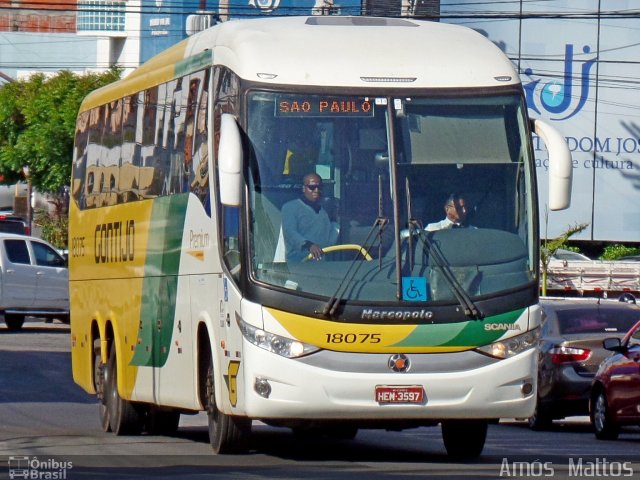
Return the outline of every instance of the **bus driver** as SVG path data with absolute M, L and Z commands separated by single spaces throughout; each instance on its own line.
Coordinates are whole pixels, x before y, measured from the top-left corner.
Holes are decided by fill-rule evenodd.
M 434 231 L 452 228 L 477 228 L 469 225 L 468 226 L 467 219 L 468 208 L 465 199 L 462 195 L 454 194 L 449 195 L 444 204 L 445 218 L 441 221 L 428 224 L 425 228 L 426 231 Z
M 322 195 L 322 178 L 315 173 L 308 173 L 303 179 L 302 196 L 285 204 L 282 208 L 282 223 L 287 261 L 302 261 L 310 254 L 316 261 L 322 258 L 322 248 L 335 244 L 338 237 L 338 226 L 330 220 L 328 213 L 321 205 Z

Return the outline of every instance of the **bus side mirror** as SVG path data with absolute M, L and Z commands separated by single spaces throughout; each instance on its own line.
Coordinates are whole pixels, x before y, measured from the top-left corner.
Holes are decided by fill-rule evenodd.
M 242 167 L 243 151 L 240 130 L 233 115 L 229 114 L 222 114 L 220 124 L 220 136 L 218 152 L 218 181 L 221 203 L 227 206 L 239 206 L 241 202 L 242 178 Z
M 532 128 L 537 135 L 544 141 L 549 155 L 549 197 L 548 201 L 550 210 L 562 210 L 568 208 L 571 202 L 572 174 L 573 170 L 571 154 L 567 144 L 564 138 L 554 127 L 543 121 L 537 119 L 532 121 Z

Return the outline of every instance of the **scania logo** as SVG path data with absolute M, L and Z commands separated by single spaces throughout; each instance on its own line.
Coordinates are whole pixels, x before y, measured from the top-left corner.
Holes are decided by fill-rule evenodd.
M 410 367 L 410 361 L 408 357 L 403 354 L 394 354 L 389 358 L 388 363 L 389 368 L 394 372 L 403 373 L 408 371 Z
M 500 323 L 488 323 L 484 325 L 484 331 L 499 331 L 518 330 L 522 330 L 518 324 Z

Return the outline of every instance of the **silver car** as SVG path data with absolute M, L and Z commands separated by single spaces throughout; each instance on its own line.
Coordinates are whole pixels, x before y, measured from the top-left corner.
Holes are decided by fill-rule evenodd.
M 56 250 L 53 246 L 43 240 L 33 237 L 14 234 L 0 233 L 0 311 L 4 316 L 5 323 L 10 330 L 19 330 L 22 326 L 26 315 L 50 319 L 57 318 L 65 322 L 69 322 L 69 295 L 67 262 Z
M 541 298 L 540 302 L 543 310 L 543 320 L 539 345 L 538 390 L 537 406 L 534 415 L 529 418 L 529 426 L 533 429 L 543 429 L 551 426 L 553 420 L 571 416 L 588 415 L 591 383 L 600 364 L 610 353 L 603 348 L 602 343 L 604 338 L 617 336 L 621 338 L 640 318 L 640 306 L 628 301 L 631 296 L 624 296 L 621 301 L 591 298 Z

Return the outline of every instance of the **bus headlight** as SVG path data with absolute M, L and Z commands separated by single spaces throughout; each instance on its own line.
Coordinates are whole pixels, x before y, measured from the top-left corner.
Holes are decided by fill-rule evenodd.
M 499 359 L 504 359 L 512 357 L 537 346 L 539 334 L 539 328 L 535 329 L 507 339 L 497 341 L 491 344 L 476 348 L 476 350 L 480 352 Z
M 251 343 L 267 351 L 289 358 L 298 358 L 315 352 L 321 350 L 318 347 L 274 334 L 253 326 L 238 318 L 238 324 L 245 339 Z

